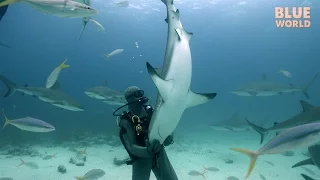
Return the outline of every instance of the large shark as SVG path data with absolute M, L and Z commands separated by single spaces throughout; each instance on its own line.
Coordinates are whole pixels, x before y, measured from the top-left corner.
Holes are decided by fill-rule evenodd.
M 8 92 L 6 93 L 4 97 L 7 97 L 13 94 L 17 91 L 21 92 L 25 94 L 37 97 L 41 100 L 55 106 L 72 111 L 84 111 L 84 107 L 80 104 L 74 99 L 65 93 L 59 90 L 58 85 L 58 83 L 50 88 L 34 87 L 19 87 L 13 82 L 5 77 L 1 75 L 0 74 L 0 79 L 8 88 Z
M 280 123 L 274 123 L 274 126 L 271 127 L 266 129 L 258 126 L 254 124 L 247 120 L 247 123 L 256 131 L 261 135 L 261 139 L 260 143 L 262 143 L 264 140 L 265 135 L 267 132 L 274 131 L 278 132 L 283 130 L 286 129 L 300 125 L 311 123 L 315 122 L 320 120 L 320 107 L 316 107 L 307 102 L 303 100 L 299 100 L 303 110 L 298 114 Z
M 269 81 L 267 81 L 266 75 L 262 73 L 260 80 L 256 81 L 253 82 L 236 89 L 236 90 L 232 91 L 233 94 L 240 96 L 269 96 L 280 95 L 284 93 L 289 93 L 302 92 L 308 99 L 310 98 L 307 92 L 309 88 L 313 83 L 318 75 L 318 72 L 314 77 L 306 86 L 300 87 L 296 87 L 292 85 L 289 85 L 277 83 Z
M 112 89 L 106 86 L 99 86 L 91 88 L 90 88 L 83 92 L 90 97 L 100 100 L 101 100 L 105 103 L 109 104 L 110 105 L 122 105 L 126 104 L 126 100 L 123 92 L 120 92 Z
M 226 120 L 220 121 L 213 123 L 210 124 L 209 127 L 215 130 L 222 131 L 231 131 L 235 132 L 242 131 L 250 130 L 251 128 L 246 122 L 244 119 L 240 119 L 239 117 L 239 113 L 235 112 L 230 118 Z
M 308 147 L 308 151 L 310 155 L 310 158 L 304 160 L 299 162 L 292 166 L 292 168 L 293 168 L 306 165 L 313 165 L 317 167 L 319 170 L 320 168 L 320 144 L 318 144 Z
M 149 141 L 158 140 L 162 143 L 169 135 L 173 133 L 179 122 L 183 113 L 186 108 L 194 106 L 208 102 L 216 96 L 216 93 L 201 94 L 197 94 L 191 91 L 190 87 L 192 75 L 192 61 L 190 48 L 189 44 L 192 34 L 185 31 L 182 26 L 179 16 L 179 11 L 174 9 L 173 0 L 161 0 L 167 6 L 167 16 L 166 20 L 168 24 L 168 30 L 167 45 L 164 63 L 162 70 L 157 70 L 162 74 L 158 74 L 156 70 L 147 62 L 147 69 L 158 90 L 159 94 L 156 106 L 152 116 L 149 128 Z

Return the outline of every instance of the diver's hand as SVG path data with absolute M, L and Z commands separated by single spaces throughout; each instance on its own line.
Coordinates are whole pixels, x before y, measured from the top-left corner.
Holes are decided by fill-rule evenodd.
M 165 145 L 163 146 L 168 146 L 172 144 L 173 142 L 173 135 L 169 135 L 165 140 L 163 144 Z
M 154 154 L 160 151 L 162 146 L 158 140 L 154 140 L 150 143 L 147 143 L 147 150 L 149 154 Z

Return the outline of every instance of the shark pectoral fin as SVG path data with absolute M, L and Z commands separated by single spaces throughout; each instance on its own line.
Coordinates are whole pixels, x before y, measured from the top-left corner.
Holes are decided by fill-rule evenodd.
M 175 29 L 175 30 L 178 35 L 178 38 L 180 42 L 182 38 L 185 37 L 186 37 L 188 41 L 190 41 L 192 37 L 193 33 L 188 32 L 186 31 L 182 28 L 179 28 Z
M 257 92 L 251 91 L 246 91 L 252 96 L 257 96 Z
M 162 74 L 162 68 L 154 68 L 154 69 L 159 76 Z
M 292 168 L 293 168 L 305 165 L 314 165 L 314 163 L 312 159 L 310 158 L 299 162 L 292 166 Z
M 304 174 L 301 174 L 302 177 L 306 180 L 316 180 Z
M 60 90 L 60 85 L 58 81 L 54 82 L 56 83 L 49 89 L 56 90 Z
M 186 106 L 187 108 L 195 106 L 206 103 L 207 102 L 211 100 L 216 97 L 217 93 L 207 93 L 199 94 L 195 93 L 190 90 L 189 89 L 187 102 Z
M 162 99 L 165 101 L 167 100 L 167 98 L 171 92 L 173 88 L 174 84 L 174 80 L 165 80 L 161 79 L 159 75 L 157 73 L 155 69 L 147 62 L 146 64 L 148 72 L 156 86 Z

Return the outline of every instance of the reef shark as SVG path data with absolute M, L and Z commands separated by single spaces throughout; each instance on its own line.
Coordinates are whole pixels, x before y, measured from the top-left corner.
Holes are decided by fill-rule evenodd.
M 222 131 L 231 131 L 235 132 L 242 131 L 250 130 L 251 128 L 246 122 L 244 119 L 240 119 L 239 117 L 239 113 L 234 113 L 229 119 L 220 121 L 213 123 L 210 124 L 209 127 L 215 130 Z
M 178 124 L 185 109 L 191 107 L 205 103 L 214 98 L 218 94 L 214 93 L 202 94 L 197 94 L 191 91 L 190 89 L 192 74 L 192 61 L 190 48 L 189 44 L 192 34 L 185 31 L 180 21 L 179 15 L 179 11 L 174 9 L 173 0 L 161 0 L 167 6 L 167 16 L 166 20 L 168 24 L 168 33 L 165 57 L 162 69 L 155 70 L 148 62 L 146 64 L 148 72 L 156 86 L 161 97 L 158 96 L 157 102 L 149 126 L 149 141 L 158 140 L 162 144 L 167 137 L 172 134 Z
M 254 124 L 247 120 L 247 123 L 256 131 L 261 135 L 261 139 L 260 143 L 262 143 L 267 132 L 274 131 L 278 132 L 279 131 L 290 128 L 300 125 L 316 122 L 320 120 L 320 107 L 316 107 L 307 102 L 303 100 L 299 100 L 303 110 L 298 114 L 280 123 L 274 123 L 274 126 L 271 127 L 266 129 L 258 126 Z
M 313 165 L 317 167 L 319 170 L 320 168 L 320 145 L 318 144 L 308 147 L 308 151 L 310 155 L 310 158 L 307 159 L 299 162 L 292 166 L 292 168 L 293 168 L 305 165 Z
M 53 86 L 51 88 L 39 87 L 19 87 L 13 82 L 5 77 L 1 75 L 0 76 L 0 80 L 7 86 L 8 90 L 4 97 L 8 97 L 15 93 L 17 91 L 21 92 L 24 94 L 30 95 L 36 97 L 37 97 L 42 101 L 46 102 L 52 105 L 65 109 L 72 111 L 84 111 L 84 109 L 82 105 L 77 102 L 77 101 L 67 94 L 59 90 L 59 84 L 57 83 Z
M 313 84 L 315 80 L 318 75 L 318 72 L 314 77 L 306 86 L 300 87 L 296 87 L 291 84 L 291 85 L 282 84 L 269 81 L 267 81 L 266 74 L 262 74 L 260 78 L 260 80 L 256 81 L 253 82 L 243 86 L 231 92 L 234 94 L 240 96 L 269 96 L 280 95 L 284 93 L 289 93 L 302 92 L 308 99 L 310 98 L 307 91 L 308 91 L 309 87 Z
M 112 89 L 106 86 L 99 86 L 95 87 L 92 87 L 83 92 L 90 97 L 93 98 L 100 100 L 101 100 L 105 103 L 111 105 L 122 105 L 126 104 L 126 100 L 123 92 L 120 92 Z

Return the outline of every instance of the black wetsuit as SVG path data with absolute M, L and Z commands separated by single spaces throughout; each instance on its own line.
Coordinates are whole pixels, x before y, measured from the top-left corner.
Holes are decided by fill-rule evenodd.
M 131 159 L 132 160 L 127 162 L 128 166 L 132 164 L 132 180 L 149 180 L 151 169 L 158 180 L 178 180 L 177 176 L 169 160 L 165 151 L 164 145 L 158 153 L 151 155 L 149 154 L 146 147 L 146 140 L 148 136 L 148 130 L 150 119 L 152 115 L 153 110 L 151 106 L 144 106 L 147 113 L 146 120 L 142 117 L 140 125 L 142 126 L 143 131 L 138 134 L 135 129 L 136 125 L 131 119 L 132 116 L 122 115 L 120 121 L 119 125 L 120 129 L 120 138 Z M 165 147 L 166 146 L 172 143 L 172 136 L 169 136 L 164 143 Z

